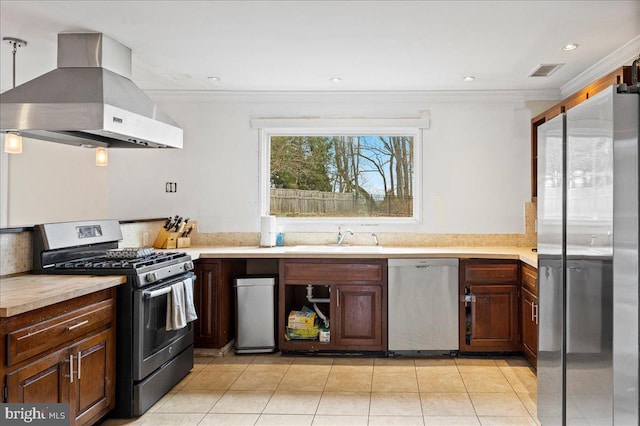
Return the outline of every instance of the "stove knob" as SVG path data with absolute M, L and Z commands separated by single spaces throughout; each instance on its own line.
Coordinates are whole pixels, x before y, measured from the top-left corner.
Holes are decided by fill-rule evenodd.
M 152 273 L 148 273 L 145 278 L 148 283 L 149 283 L 153 282 L 157 280 L 157 276 L 155 272 L 150 272 Z
M 193 262 L 189 261 L 185 263 L 184 266 L 185 271 L 193 270 L 194 268 Z

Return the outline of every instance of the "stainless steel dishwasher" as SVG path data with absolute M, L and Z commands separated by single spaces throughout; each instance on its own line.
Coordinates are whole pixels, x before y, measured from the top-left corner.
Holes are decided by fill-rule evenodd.
M 412 355 L 435 353 L 450 353 L 459 350 L 458 329 L 458 259 L 432 259 L 388 259 L 388 348 L 390 353 Z

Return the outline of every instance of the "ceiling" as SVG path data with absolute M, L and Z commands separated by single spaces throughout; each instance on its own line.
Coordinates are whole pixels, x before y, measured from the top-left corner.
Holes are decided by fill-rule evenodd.
M 17 37 L 29 42 L 17 52 L 16 82 L 21 84 L 56 67 L 57 33 L 67 31 L 99 31 L 130 47 L 133 52 L 133 79 L 142 89 L 249 91 L 404 91 L 445 90 L 539 90 L 558 89 L 624 45 L 640 46 L 640 1 L 267 1 L 4 1 L 0 1 L 0 32 L 2 37 Z M 11 89 L 11 46 L 3 42 L 0 59 L 0 91 Z M 541 63 L 565 63 L 558 71 L 546 78 L 529 78 L 529 74 Z M 576 42 L 580 47 L 573 51 L 562 51 L 561 46 Z M 463 76 L 474 75 L 475 81 L 463 82 Z M 217 82 L 209 81 L 210 76 L 221 77 Z M 334 77 L 342 78 L 340 83 L 330 81 Z

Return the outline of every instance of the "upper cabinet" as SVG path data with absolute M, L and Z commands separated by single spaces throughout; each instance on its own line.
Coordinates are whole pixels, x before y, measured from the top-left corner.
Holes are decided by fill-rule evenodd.
M 614 84 L 631 83 L 631 66 L 623 66 L 587 86 L 538 115 L 531 119 L 531 193 L 533 202 L 537 202 L 537 127 L 558 115 L 583 102 L 599 92 Z

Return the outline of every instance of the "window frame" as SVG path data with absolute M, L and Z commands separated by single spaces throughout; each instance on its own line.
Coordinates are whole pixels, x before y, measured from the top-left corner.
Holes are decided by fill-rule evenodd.
M 270 214 L 270 142 L 272 136 L 287 136 L 292 135 L 303 136 L 328 136 L 343 135 L 347 136 L 378 135 L 408 135 L 414 138 L 413 148 L 414 152 L 413 215 L 409 217 L 330 217 L 305 218 L 277 217 L 278 229 L 283 232 L 333 232 L 338 225 L 355 227 L 376 227 L 376 231 L 387 230 L 392 231 L 404 226 L 422 224 L 422 188 L 423 158 L 422 154 L 423 132 L 422 128 L 386 127 L 347 128 L 339 127 L 314 128 L 304 127 L 289 127 L 285 128 L 259 128 L 259 211 L 261 216 Z

